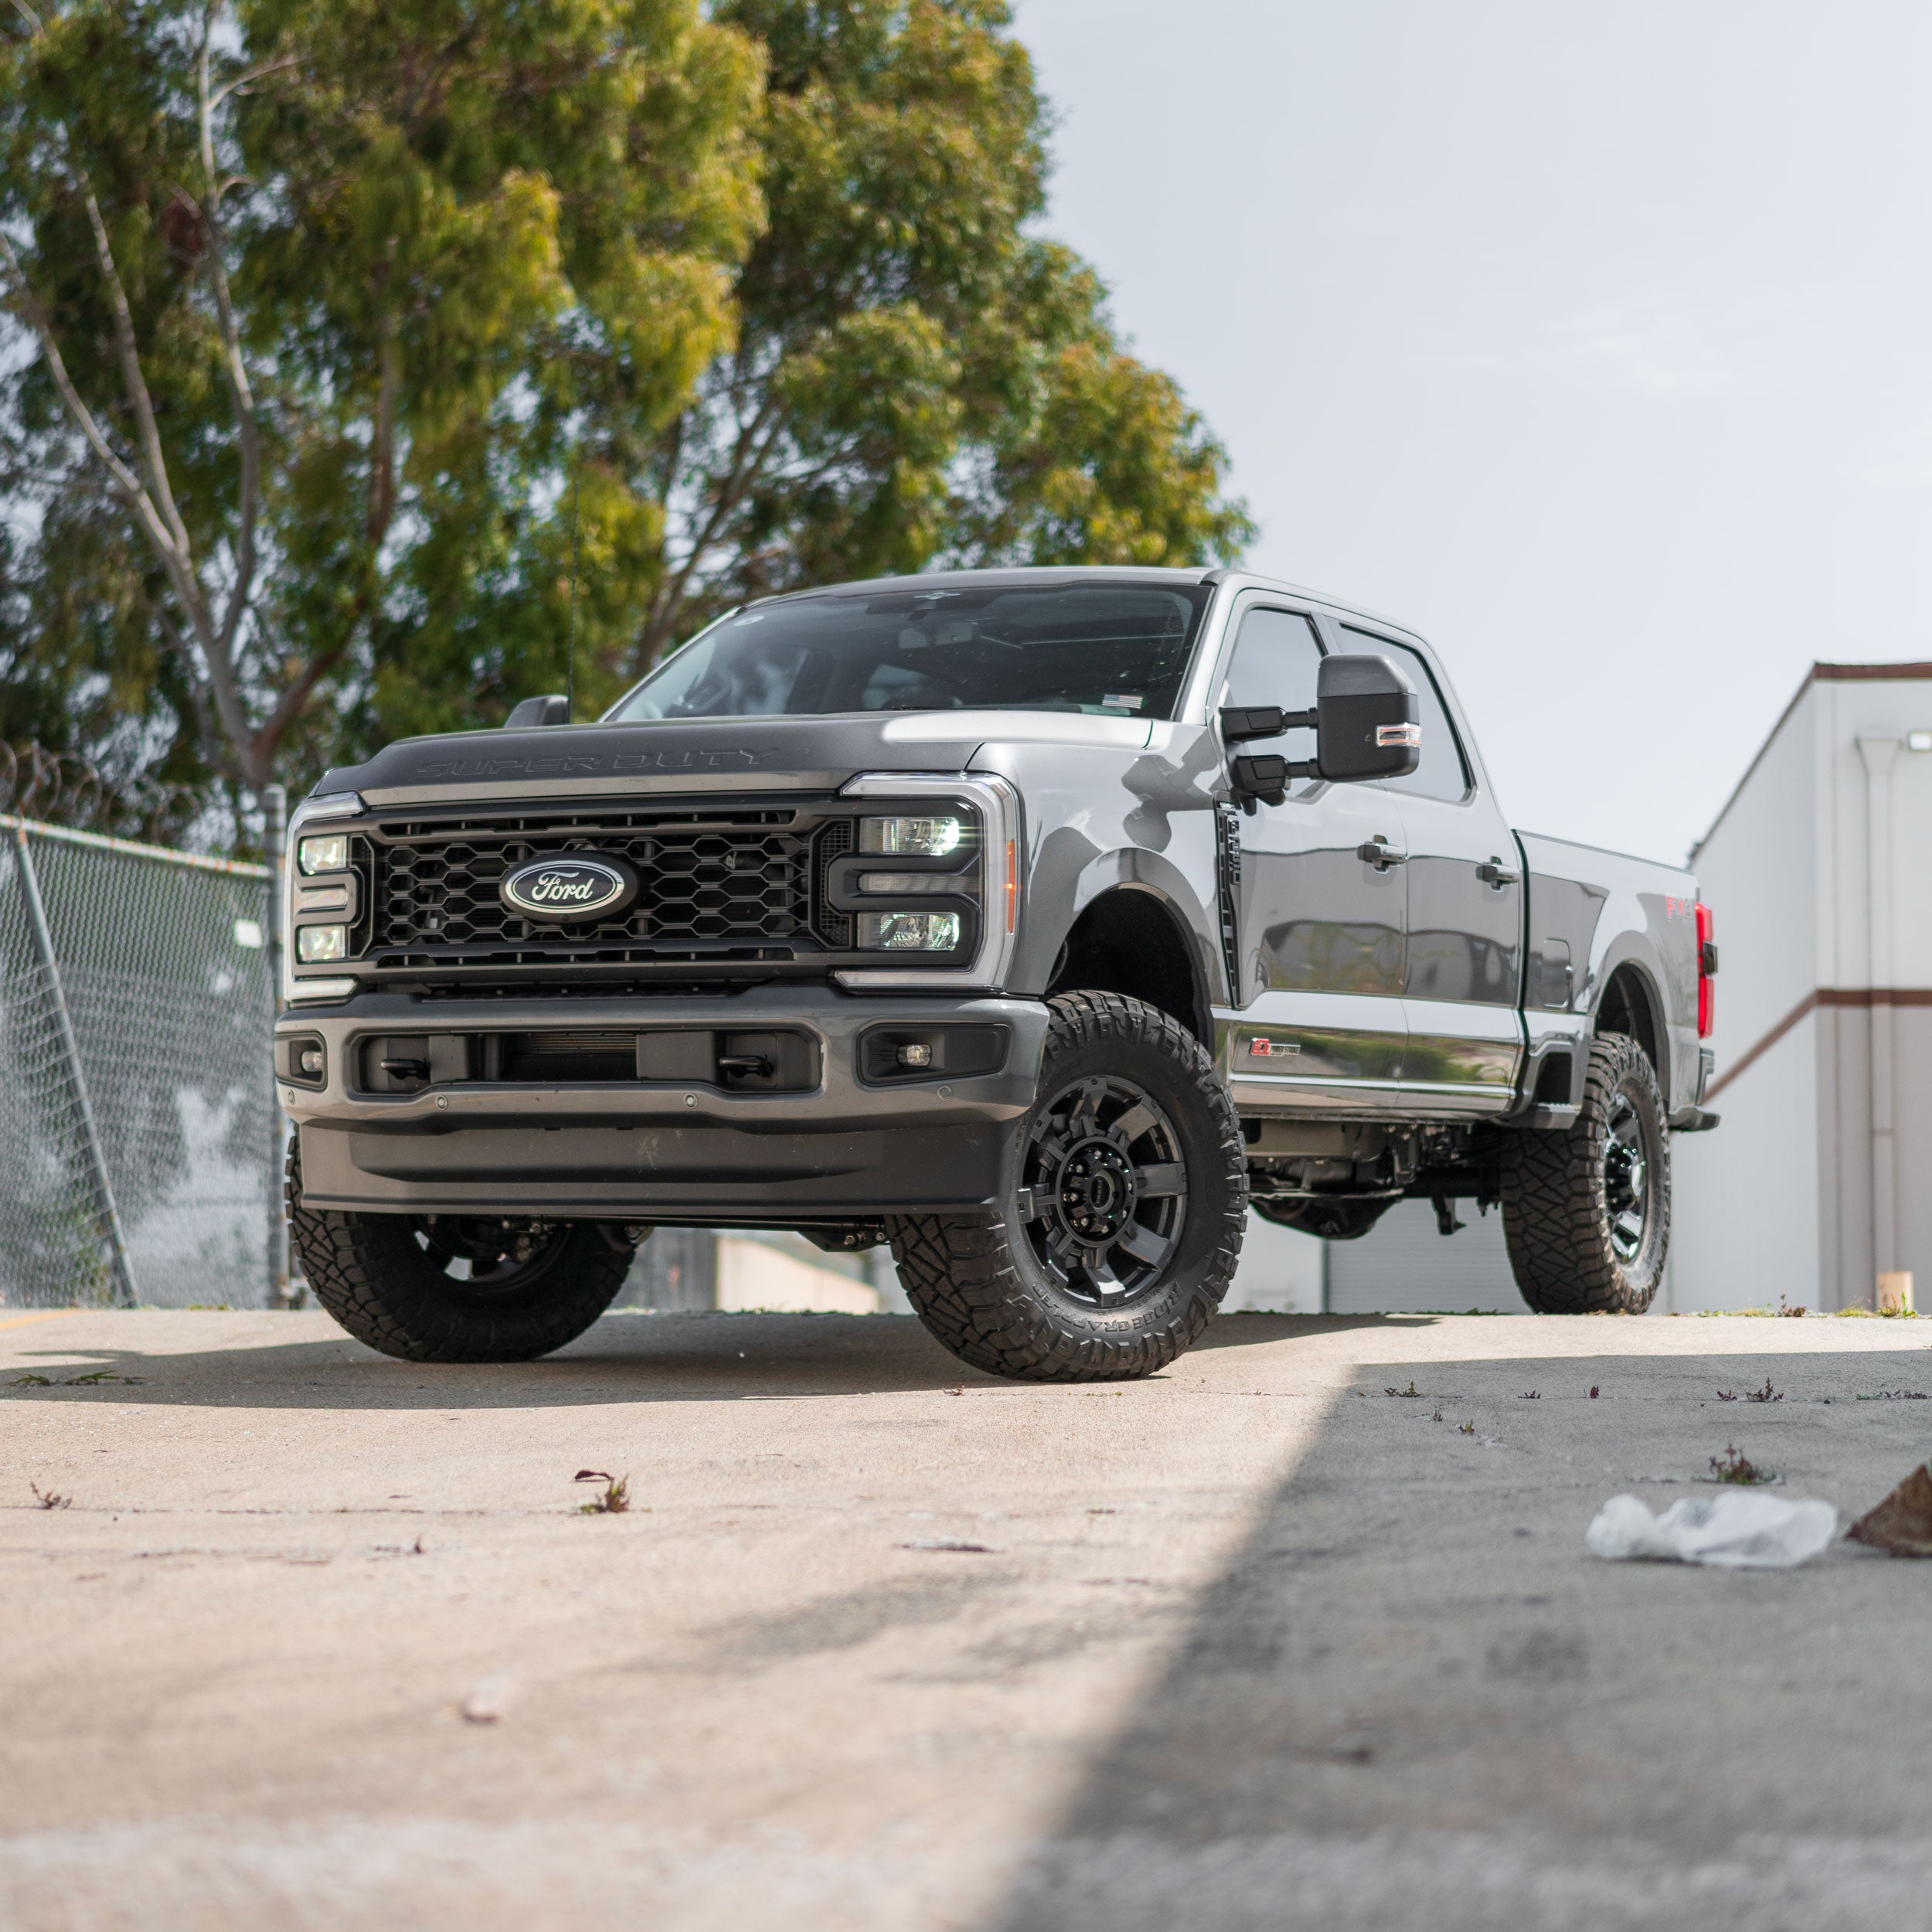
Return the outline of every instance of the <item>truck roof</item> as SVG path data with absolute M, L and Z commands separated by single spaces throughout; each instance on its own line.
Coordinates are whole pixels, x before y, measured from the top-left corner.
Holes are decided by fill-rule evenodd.
M 1313 589 L 1257 573 L 1229 566 L 1157 566 L 1124 565 L 995 566 L 936 571 L 808 587 L 750 601 L 757 604 L 814 597 L 873 595 L 991 584 L 1062 584 L 1087 579 L 1161 584 L 1230 584 L 1281 592 L 1418 638 L 1420 634 L 1397 619 Z

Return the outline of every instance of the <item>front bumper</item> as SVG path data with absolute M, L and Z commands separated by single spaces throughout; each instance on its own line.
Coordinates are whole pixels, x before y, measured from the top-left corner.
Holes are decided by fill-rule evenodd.
M 983 1208 L 995 1197 L 1012 1124 L 1032 1104 L 1048 1012 L 1040 1002 L 1000 998 L 862 999 L 791 982 L 730 996 L 423 1002 L 401 994 L 366 994 L 338 1006 L 292 1009 L 277 1022 L 277 1038 L 320 1039 L 327 1072 L 319 1088 L 278 1079 L 277 1096 L 299 1128 L 304 1201 L 318 1209 L 739 1225 L 790 1225 Z M 789 1029 L 816 1042 L 818 1084 L 807 1091 L 736 1093 L 699 1080 L 605 1081 L 573 1084 L 444 1080 L 408 1094 L 368 1094 L 349 1083 L 366 1040 L 389 1036 L 662 1029 L 685 1026 L 734 1033 Z M 1004 1059 L 992 1073 L 869 1084 L 859 1074 L 860 1036 L 883 1022 L 898 1029 L 992 1024 L 1007 1029 Z

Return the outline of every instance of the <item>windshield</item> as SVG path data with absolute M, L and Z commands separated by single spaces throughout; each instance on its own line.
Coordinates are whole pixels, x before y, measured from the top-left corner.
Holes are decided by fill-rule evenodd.
M 798 597 L 746 610 L 713 628 L 670 658 L 608 715 L 614 721 L 979 708 L 1042 709 L 1164 719 L 1172 716 L 1209 585 L 1151 586 L 1100 581 L 1060 585 L 981 587 Z

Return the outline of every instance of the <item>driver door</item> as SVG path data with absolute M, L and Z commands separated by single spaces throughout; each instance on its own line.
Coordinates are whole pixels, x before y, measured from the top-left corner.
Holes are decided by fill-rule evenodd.
M 1237 1105 L 1359 1115 L 1400 1114 L 1407 1029 L 1403 998 L 1407 962 L 1406 832 L 1397 799 L 1378 787 L 1300 781 L 1281 805 L 1259 804 L 1253 815 L 1230 816 L 1240 849 L 1233 933 L 1236 1006 L 1219 1027 L 1222 1063 Z M 1234 645 L 1216 706 L 1278 706 L 1291 710 L 1312 708 L 1323 644 L 1308 613 L 1265 597 L 1236 611 Z M 1277 743 L 1289 757 L 1311 756 L 1312 734 L 1294 731 Z

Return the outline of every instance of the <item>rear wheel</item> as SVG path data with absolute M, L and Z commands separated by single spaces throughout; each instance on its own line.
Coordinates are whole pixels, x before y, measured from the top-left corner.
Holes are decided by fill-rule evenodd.
M 287 1187 L 291 1240 L 316 1299 L 354 1338 L 389 1355 L 423 1362 L 504 1362 L 532 1359 L 560 1348 L 584 1332 L 609 1305 L 622 1285 L 635 1249 L 620 1230 L 597 1225 L 486 1218 L 357 1213 L 308 1209 L 301 1203 L 298 1158 L 291 1149 Z
M 989 1372 L 1028 1380 L 1083 1380 L 1146 1376 L 1168 1365 L 1197 1338 L 1227 1290 L 1239 1252 L 1246 1201 L 1245 1158 L 1238 1121 L 1208 1055 L 1178 1022 L 1141 1002 L 1111 994 L 1074 993 L 1053 998 L 1036 1104 L 1022 1124 L 996 1213 L 989 1215 L 898 1217 L 886 1224 L 903 1286 L 926 1327 L 962 1359 Z
M 1608 1033 L 1592 1043 L 1583 1101 L 1573 1127 L 1563 1131 L 1514 1131 L 1505 1136 L 1502 1152 L 1502 1196 L 1505 1237 L 1515 1280 L 1526 1301 L 1539 1313 L 1644 1312 L 1661 1283 L 1668 1237 L 1671 1205 L 1669 1147 L 1663 1100 L 1653 1066 L 1639 1044 L 1627 1036 Z

